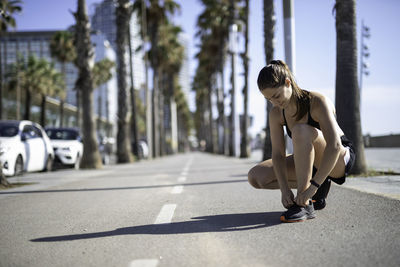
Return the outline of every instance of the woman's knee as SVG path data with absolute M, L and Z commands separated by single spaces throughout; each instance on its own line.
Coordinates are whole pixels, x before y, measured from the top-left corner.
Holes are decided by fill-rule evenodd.
M 258 183 L 257 180 L 258 174 L 258 170 L 259 166 L 257 165 L 249 170 L 248 175 L 248 180 L 249 184 L 253 186 L 253 187 L 258 189 L 261 188 Z
M 292 129 L 292 138 L 293 142 L 300 142 L 302 143 L 307 142 L 312 143 L 314 139 L 318 136 L 318 132 L 315 128 L 310 126 L 310 125 L 300 123 L 295 125 L 294 125 Z
M 249 170 L 248 175 L 248 181 L 254 188 L 259 189 L 264 188 L 268 188 L 268 184 L 272 181 L 274 180 L 273 171 L 272 167 L 263 166 L 259 165 L 255 166 Z

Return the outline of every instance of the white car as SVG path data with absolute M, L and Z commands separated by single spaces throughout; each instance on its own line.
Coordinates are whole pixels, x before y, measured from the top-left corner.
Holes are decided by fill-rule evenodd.
M 55 158 L 56 162 L 69 166 L 79 169 L 80 162 L 83 154 L 83 146 L 80 135 L 78 130 L 74 128 L 46 128 L 46 132 L 50 139 L 52 145 L 55 152 Z
M 7 176 L 20 175 L 24 172 L 43 171 L 48 171 L 52 170 L 54 156 L 54 152 L 49 139 L 42 127 L 38 124 L 27 120 L 20 121 L 2 120 L 0 123 L 0 162 L 2 165 L 3 173 Z

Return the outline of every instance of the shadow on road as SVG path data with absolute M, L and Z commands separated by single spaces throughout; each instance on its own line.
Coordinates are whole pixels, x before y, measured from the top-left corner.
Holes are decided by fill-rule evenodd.
M 95 188 L 73 189 L 64 189 L 48 190 L 16 191 L 12 191 L 0 192 L 0 195 L 24 194 L 46 193 L 79 192 L 104 191 L 123 190 L 149 189 L 157 188 L 172 187 L 180 185 L 183 186 L 197 186 L 201 185 L 220 184 L 233 183 L 248 182 L 248 179 L 241 179 L 239 180 L 233 180 L 211 181 L 207 182 L 187 183 L 177 183 L 173 184 L 155 185 L 140 186 L 122 187 L 100 188 Z
M 48 242 L 71 241 L 75 240 L 99 238 L 112 236 L 145 234 L 154 235 L 186 234 L 195 233 L 240 231 L 262 228 L 273 226 L 281 223 L 279 219 L 280 212 L 264 212 L 261 213 L 226 214 L 196 217 L 191 221 L 177 222 L 162 224 L 154 224 L 120 228 L 112 231 L 78 234 L 71 235 L 53 236 L 29 240 L 33 242 Z

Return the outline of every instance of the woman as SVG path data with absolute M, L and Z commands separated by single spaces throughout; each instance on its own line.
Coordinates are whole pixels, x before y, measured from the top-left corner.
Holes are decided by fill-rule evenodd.
M 260 189 L 281 189 L 282 203 L 288 210 L 281 215 L 281 222 L 297 222 L 315 218 L 314 209 L 323 209 L 326 204 L 325 200 L 329 191 L 331 180 L 339 184 L 344 183 L 346 176 L 354 163 L 355 155 L 352 144 L 346 137 L 336 121 L 334 104 L 321 94 L 304 90 L 297 85 L 291 72 L 285 63 L 279 60 L 274 60 L 260 71 L 258 78 L 258 86 L 263 96 L 273 104 L 269 117 L 272 148 L 272 158 L 261 163 L 251 169 L 248 174 L 249 183 L 254 187 Z M 286 155 L 284 133 L 284 126 L 288 135 L 293 140 L 293 155 Z M 297 188 L 297 197 L 293 195 L 291 188 Z

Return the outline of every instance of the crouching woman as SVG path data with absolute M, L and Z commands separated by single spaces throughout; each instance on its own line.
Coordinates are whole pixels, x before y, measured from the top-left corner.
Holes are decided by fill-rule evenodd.
M 258 189 L 280 189 L 282 205 L 288 210 L 281 215 L 281 222 L 299 222 L 315 218 L 315 210 L 322 209 L 326 206 L 326 199 L 332 181 L 338 184 L 343 184 L 346 176 L 354 165 L 355 155 L 352 143 L 346 137 L 336 121 L 335 108 L 331 101 L 320 93 L 303 90 L 297 85 L 291 72 L 285 63 L 280 60 L 274 60 L 261 70 L 257 80 L 259 89 L 263 96 L 274 105 L 269 114 L 269 119 L 272 148 L 272 159 L 261 162 L 250 170 L 248 174 L 249 184 Z M 284 132 L 284 128 L 293 142 L 293 155 L 286 155 Z M 291 189 L 297 189 L 296 198 Z

